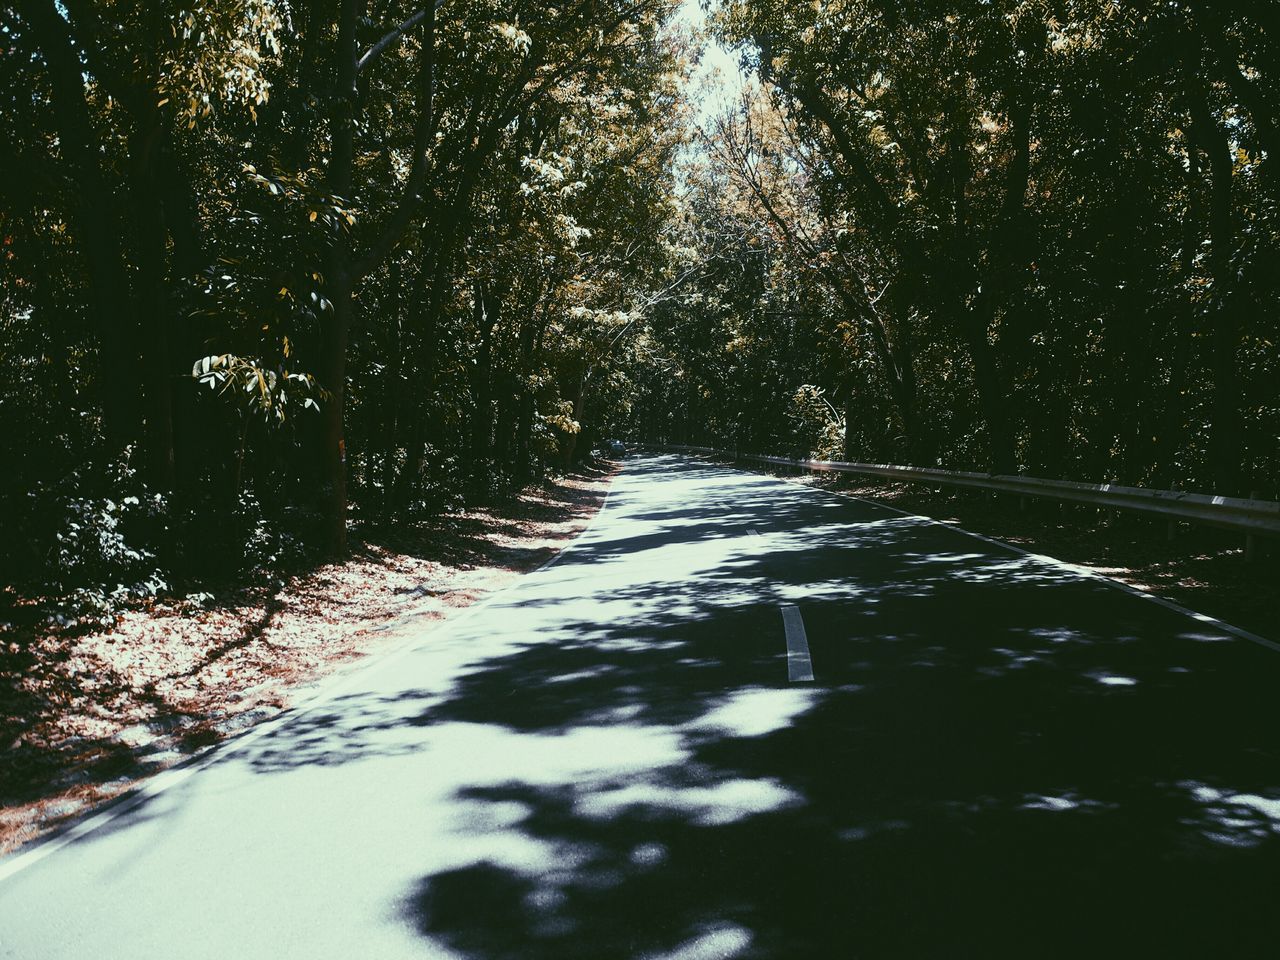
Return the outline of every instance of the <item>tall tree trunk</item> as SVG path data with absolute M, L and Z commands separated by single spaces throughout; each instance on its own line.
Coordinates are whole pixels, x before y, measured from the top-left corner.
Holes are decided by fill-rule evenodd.
M 506 480 L 511 477 L 511 461 L 513 449 L 517 401 L 517 395 L 512 391 L 509 379 L 498 404 L 494 433 L 493 458 L 497 469 Z
M 987 469 L 994 474 L 1012 474 L 1017 472 L 1013 435 L 1008 415 L 1007 400 L 995 350 L 987 336 L 986 329 L 970 329 L 968 341 L 970 354 L 974 367 L 975 386 L 986 427 Z
M 1208 218 L 1210 245 L 1209 264 L 1213 282 L 1207 319 L 1210 327 L 1213 390 L 1210 411 L 1209 461 L 1216 493 L 1228 495 L 1242 493 L 1242 449 L 1243 445 L 1242 392 L 1237 360 L 1241 337 L 1241 322 L 1233 303 L 1234 283 L 1232 263 L 1235 246 L 1232 200 L 1233 152 L 1227 134 L 1211 113 L 1202 89 L 1197 84 L 1191 91 L 1190 99 L 1194 136 L 1206 156 L 1209 181 L 1209 207 Z
M 395 482 L 395 465 L 398 456 L 402 397 L 404 343 L 401 318 L 398 314 L 394 320 L 394 340 L 391 346 L 392 353 L 391 362 L 385 373 L 383 440 L 380 468 L 381 480 L 381 497 L 380 510 L 384 517 L 389 515 L 392 505 L 391 493 Z M 375 475 L 371 466 L 371 478 Z
M 468 456 L 473 493 L 479 493 L 488 487 L 488 471 L 493 433 L 492 384 L 492 362 L 493 338 L 500 319 L 501 299 L 492 296 L 484 284 L 476 284 L 476 295 L 479 306 L 477 313 L 481 336 L 478 353 L 472 372 L 473 409 L 468 437 Z
M 1000 352 L 991 340 L 998 307 L 1007 306 L 1011 295 L 1025 284 L 1025 269 L 1032 250 L 1026 236 L 1026 196 L 1030 179 L 1031 109 L 1028 92 L 1014 89 L 1009 95 L 1008 120 L 1014 147 L 1007 168 L 1002 207 L 987 244 L 987 260 L 990 264 L 985 276 L 979 275 L 975 302 L 962 322 L 974 367 L 975 383 L 987 431 L 987 467 L 993 474 L 1017 473 L 1015 438 L 1004 378 L 1000 366 Z
M 67 22 L 59 12 L 56 0 L 26 0 L 21 7 L 49 71 L 54 119 L 61 147 L 76 187 L 75 221 L 80 230 L 90 287 L 90 310 L 99 346 L 99 374 L 102 384 L 104 436 L 113 453 L 139 438 L 141 430 L 137 319 L 126 270 L 116 192 L 105 176 L 98 160 L 101 154 L 85 97 L 84 77 Z
M 344 436 L 346 360 L 349 333 L 355 308 L 353 267 L 350 239 L 344 230 L 333 241 L 328 252 L 327 298 L 332 306 L 322 314 L 325 318 L 321 335 L 320 382 L 330 394 L 321 408 L 319 465 L 322 488 L 323 538 L 328 549 L 335 553 L 345 552 L 347 535 L 346 449 Z M 331 122 L 331 155 L 328 172 L 330 193 L 349 200 L 354 160 L 354 133 L 357 0 L 340 0 L 335 55 L 335 92 Z
M 318 366 L 319 379 L 329 394 L 321 408 L 320 443 L 324 543 L 331 552 L 340 553 L 346 549 L 347 480 L 345 433 L 345 402 L 346 358 L 350 327 L 355 306 L 349 265 L 341 254 L 333 254 L 330 259 L 327 287 L 332 300 L 323 334 L 321 361 Z
M 172 401 L 173 440 L 175 467 L 175 495 L 191 496 L 197 487 L 204 437 L 197 427 L 201 414 L 198 408 L 195 385 L 187 375 L 193 359 L 204 355 L 202 333 L 187 317 L 176 312 L 171 305 L 168 318 L 170 332 L 169 361 L 173 368 L 170 389 Z M 209 263 L 191 173 L 174 147 L 174 139 L 171 132 L 164 138 L 159 159 L 165 223 L 172 245 L 169 271 L 170 283 L 175 278 L 192 279 Z
M 586 394 L 589 386 L 590 369 L 582 375 L 578 382 L 573 402 L 572 418 L 578 425 L 578 430 L 566 435 L 563 457 L 563 466 L 566 470 L 571 469 L 574 463 L 580 437 L 585 409 Z
M 841 457 L 846 462 L 855 462 L 857 455 L 853 440 L 854 435 L 852 426 L 856 412 L 856 394 L 851 384 L 844 402 L 845 429 L 842 446 Z
M 1187 410 L 1196 322 L 1196 307 L 1192 295 L 1196 254 L 1199 249 L 1204 220 L 1200 189 L 1202 177 L 1199 155 L 1192 137 L 1187 154 L 1187 168 L 1183 175 L 1188 202 L 1182 213 L 1182 232 L 1178 274 L 1180 293 L 1169 314 L 1170 333 L 1164 338 L 1170 342 L 1167 383 L 1164 389 L 1165 400 L 1160 409 L 1161 428 L 1157 454 L 1156 486 L 1168 489 L 1174 481 L 1184 481 L 1177 468 L 1181 453 L 1187 442 Z
M 146 439 L 148 473 L 152 486 L 161 491 L 172 491 L 174 482 L 173 379 L 177 372 L 171 369 L 170 344 L 172 321 L 172 308 L 167 279 L 167 236 L 162 195 L 159 191 L 162 123 L 158 110 L 149 102 L 135 119 L 136 126 L 130 138 L 131 191 L 135 216 L 139 308 L 142 320 L 147 430 Z
M 513 474 L 513 480 L 518 487 L 524 486 L 530 480 L 532 424 L 536 410 L 535 397 L 527 390 L 523 390 L 518 402 Z
M 405 460 L 394 480 L 390 500 L 391 506 L 389 513 L 406 508 L 412 500 L 424 459 L 427 435 L 425 414 L 420 407 L 409 421 L 405 434 Z
M 521 326 L 520 337 L 520 392 L 517 405 L 513 478 L 517 486 L 522 487 L 530 481 L 532 424 L 536 411 L 536 398 L 528 387 L 529 377 L 539 353 L 548 313 L 544 295 L 539 298 L 531 314 Z
M 431 418 L 434 412 L 434 396 L 440 356 L 440 338 L 438 334 L 446 287 L 451 281 L 451 273 L 446 264 L 441 248 L 437 247 L 432 273 L 422 310 L 422 328 L 418 339 L 422 346 L 418 369 L 416 393 L 418 402 L 411 418 L 406 418 L 405 437 L 406 458 L 393 487 L 392 502 L 393 508 L 401 508 L 407 505 L 418 482 L 425 456 L 425 446 L 434 439 Z

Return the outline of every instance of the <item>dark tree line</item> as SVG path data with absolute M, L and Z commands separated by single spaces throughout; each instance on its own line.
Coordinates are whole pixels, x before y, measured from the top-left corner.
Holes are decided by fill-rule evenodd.
M 1118 4 L 1105 0 L 726 2 L 710 4 L 712 31 L 739 54 L 752 77 L 735 109 L 700 127 L 687 92 L 697 39 L 673 24 L 674 0 L 574 0 L 556 5 L 470 0 L 222 0 L 192 4 L 119 0 L 22 0 L 0 12 L 0 244 L 1 554 L 7 582 L 85 591 L 92 604 L 217 572 L 244 572 L 343 548 L 351 521 L 388 525 L 500 495 L 585 457 L 610 434 L 1140 484 L 1273 494 L 1280 457 L 1280 167 L 1280 25 L 1275 4 L 1198 0 Z
M 573 0 L 553 6 L 480 0 L 222 0 L 192 4 L 98 0 L 21 0 L 0 13 L 0 106 L 7 133 L 0 143 L 0 376 L 5 474 L 0 490 L 6 581 L 120 585 L 281 561 L 291 552 L 342 550 L 350 519 L 389 523 L 506 491 L 588 453 L 602 395 L 587 370 L 613 371 L 628 345 L 602 350 L 650 292 L 667 284 L 674 260 L 666 241 L 688 41 L 667 26 L 671 0 Z
M 775 3 L 754 1 L 719 5 L 718 33 L 739 49 L 755 80 L 741 104 L 704 135 L 696 229 L 740 238 L 733 261 L 711 272 L 702 294 L 668 319 L 668 355 L 680 375 L 651 382 L 651 419 L 654 433 L 768 449 L 1166 486 L 1175 482 L 1228 494 L 1275 493 L 1280 456 L 1280 228 L 1277 123 L 1280 119 L 1280 7 L 1257 2 L 935 2 Z

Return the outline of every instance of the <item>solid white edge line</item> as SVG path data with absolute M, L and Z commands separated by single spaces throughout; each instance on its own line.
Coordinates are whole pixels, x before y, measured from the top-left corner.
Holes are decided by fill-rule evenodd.
M 550 559 L 506 586 L 473 603 L 455 616 L 432 624 L 425 632 L 417 633 L 381 654 L 357 663 L 353 669 L 341 670 L 320 682 L 314 694 L 303 702 L 228 739 L 212 745 L 154 775 L 97 809 L 86 812 L 65 825 L 0 859 L 0 883 L 43 860 L 59 850 L 106 825 L 220 760 L 229 758 L 258 740 L 301 718 L 355 685 L 365 674 L 392 664 L 418 649 L 424 642 L 445 639 L 449 633 L 524 584 L 527 580 L 553 566 L 577 546 L 596 524 L 607 507 L 617 481 L 623 475 L 621 469 L 611 482 L 599 508 L 586 525 Z M 422 612 L 415 611 L 387 620 L 381 628 L 408 624 Z
M 1251 642 L 1276 652 L 1280 652 L 1280 643 L 1268 639 L 1208 615 L 1200 613 L 1177 603 L 1083 566 L 1066 562 L 1043 554 L 1036 554 L 1012 544 L 924 515 L 910 513 L 877 501 L 842 492 L 816 488 L 792 479 L 756 471 L 742 470 L 748 472 L 769 476 L 813 493 L 837 497 L 882 509 L 910 519 L 920 520 L 943 527 L 1055 567 L 1074 573 L 1082 578 L 1094 580 L 1134 596 L 1151 602 L 1216 629 L 1228 635 Z M 731 469 L 743 469 L 732 465 Z
M 811 682 L 815 680 L 805 627 L 798 606 L 791 604 L 784 604 L 780 606 L 783 621 L 787 650 L 788 678 L 790 682 Z

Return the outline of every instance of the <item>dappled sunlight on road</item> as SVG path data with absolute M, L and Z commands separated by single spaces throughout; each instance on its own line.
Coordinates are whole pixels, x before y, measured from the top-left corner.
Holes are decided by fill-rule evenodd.
M 212 833 L 259 844 L 283 842 L 272 808 L 288 802 L 290 856 L 321 878 L 331 855 L 303 838 L 324 835 L 367 865 L 337 909 L 365 945 L 409 937 L 415 955 L 467 960 L 985 956 L 1031 944 L 1021 955 L 1082 956 L 1101 929 L 1118 952 L 1214 952 L 1222 916 L 1233 916 L 1235 955 L 1252 955 L 1272 937 L 1271 882 L 1280 866 L 1280 754 L 1270 710 L 1279 662 L 1268 652 L 1046 562 L 967 539 L 950 528 L 715 466 L 658 456 L 633 461 L 596 524 L 560 561 L 376 670 L 357 685 L 226 756 L 208 773 L 220 789 Z M 181 827 L 195 792 L 142 805 L 113 828 L 121 866 Z M 791 603 L 804 619 L 816 682 L 790 685 L 781 607 Z M 236 845 L 205 856 L 245 857 Z
M 1203 836 L 1217 843 L 1237 847 L 1255 847 L 1280 835 L 1280 798 L 1261 796 L 1249 793 L 1234 793 L 1227 789 L 1216 788 L 1194 781 L 1183 781 L 1176 786 L 1187 791 L 1200 806 L 1199 813 L 1183 822 L 1199 829 Z
M 401 751 L 400 730 L 410 726 L 422 773 L 413 828 L 419 879 L 404 915 L 429 942 L 463 957 L 817 956 L 846 938 L 911 954 L 956 942 L 954 931 L 1002 902 L 1016 933 L 1084 909 L 1118 925 L 1120 896 L 1139 914 L 1196 898 L 1250 898 L 1259 865 L 1216 861 L 1212 849 L 1257 849 L 1273 841 L 1280 791 L 1251 695 L 1239 698 L 1241 680 L 1200 626 L 1041 560 L 965 543 L 947 528 L 789 489 L 775 481 L 655 457 L 633 467 L 601 521 L 563 560 L 421 660 L 424 681 L 371 724 L 366 706 L 353 703 L 367 761 Z M 798 603 L 808 629 L 818 683 L 788 686 L 779 604 Z M 304 722 L 282 752 L 309 765 Z M 1207 932 L 1189 912 L 1168 929 L 1191 939 Z

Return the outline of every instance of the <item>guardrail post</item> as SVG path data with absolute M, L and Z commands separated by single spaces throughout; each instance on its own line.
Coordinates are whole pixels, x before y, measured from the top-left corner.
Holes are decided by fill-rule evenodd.
M 1166 532 L 1166 538 L 1167 542 L 1171 543 L 1175 541 L 1177 532 L 1177 521 L 1171 520 L 1167 523 Z M 1170 488 L 1173 492 L 1181 490 L 1181 482 L 1176 480 L 1171 483 Z

